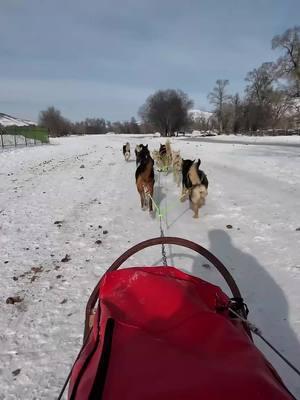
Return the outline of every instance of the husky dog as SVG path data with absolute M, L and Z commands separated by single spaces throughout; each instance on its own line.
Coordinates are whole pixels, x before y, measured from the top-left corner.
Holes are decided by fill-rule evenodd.
M 166 154 L 168 163 L 168 166 L 171 166 L 172 162 L 172 152 L 170 140 L 168 139 L 166 142 L 165 146 L 166 150 Z
M 136 161 L 136 166 L 138 167 L 141 163 L 142 159 L 146 157 L 148 155 L 150 155 L 150 153 L 148 149 L 148 145 L 139 144 L 141 145 L 137 145 L 135 149 Z
M 182 159 L 180 155 L 180 151 L 173 151 L 172 154 L 172 163 L 173 173 L 174 179 L 178 187 L 180 184 L 180 175 L 182 168 Z
M 186 200 L 186 196 L 188 193 L 190 186 L 191 188 L 191 183 L 189 179 L 188 174 L 189 170 L 195 161 L 195 160 L 182 159 L 182 184 L 181 201 L 185 201 Z
M 183 176 L 182 179 L 183 191 L 183 195 L 187 193 L 189 194 L 190 203 L 192 208 L 194 212 L 194 218 L 199 218 L 199 209 L 205 204 L 205 200 L 208 194 L 208 180 L 206 174 L 202 171 L 198 169 L 202 161 L 199 158 L 197 162 L 189 160 L 183 160 L 182 165 L 182 172 Z
M 151 213 L 153 210 L 152 200 L 154 187 L 154 167 L 153 169 L 154 162 L 149 153 L 142 158 L 141 162 L 137 168 L 135 175 L 136 181 L 136 185 L 138 192 L 140 196 L 141 203 L 141 207 L 143 210 L 148 208 Z
M 160 171 L 163 169 L 162 161 L 160 155 L 159 150 L 153 150 L 152 153 L 152 157 L 156 164 L 157 170 Z
M 126 161 L 129 161 L 130 157 L 130 144 L 128 142 L 124 145 L 123 146 L 123 154 Z
M 163 171 L 168 172 L 169 168 L 171 165 L 172 156 L 171 151 L 170 142 L 168 141 L 167 140 L 166 144 L 160 144 L 160 146 L 159 150 L 154 150 L 152 153 L 153 159 L 155 160 L 158 171 Z

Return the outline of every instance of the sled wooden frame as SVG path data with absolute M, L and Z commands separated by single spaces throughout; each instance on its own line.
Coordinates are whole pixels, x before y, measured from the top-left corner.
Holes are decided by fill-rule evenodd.
M 220 260 L 209 251 L 200 245 L 189 240 L 176 237 L 167 236 L 163 237 L 157 237 L 143 241 L 135 245 L 122 254 L 117 260 L 116 259 L 103 276 L 107 273 L 117 270 L 127 259 L 136 253 L 146 248 L 158 245 L 167 244 L 177 245 L 183 247 L 193 250 L 208 260 L 219 272 L 223 277 L 231 291 L 234 299 L 240 299 L 242 302 L 242 297 L 239 289 L 234 279 L 228 270 Z M 98 299 L 98 295 L 101 278 L 92 293 L 87 303 L 85 317 L 84 342 L 90 331 L 90 318 L 93 313 L 94 308 Z

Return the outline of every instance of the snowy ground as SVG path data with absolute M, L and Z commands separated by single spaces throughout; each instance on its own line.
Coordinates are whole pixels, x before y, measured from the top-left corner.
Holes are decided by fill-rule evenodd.
M 190 140 L 194 141 L 198 141 L 206 143 L 231 143 L 235 144 L 256 145 L 265 145 L 285 147 L 286 146 L 296 146 L 300 147 L 300 137 L 296 135 L 294 136 L 265 136 L 261 137 L 259 136 L 248 136 L 237 134 L 225 134 L 223 135 L 219 135 L 211 137 L 203 137 L 193 136 Z
M 124 162 L 120 146 L 128 139 L 133 146 L 138 142 L 149 143 L 150 149 L 157 148 L 162 139 L 112 136 L 85 136 L 53 140 L 52 145 L 0 151 L 0 250 L 1 282 L 0 317 L 0 399 L 49 399 L 57 396 L 72 363 L 81 345 L 85 304 L 92 289 L 101 275 L 120 254 L 130 246 L 144 239 L 159 235 L 159 220 L 140 210 L 139 201 L 134 182 L 135 161 Z M 299 256 L 300 228 L 300 147 L 217 143 L 178 138 L 173 140 L 173 147 L 180 150 L 185 158 L 200 158 L 209 180 L 209 193 L 206 206 L 201 210 L 199 221 L 194 219 L 187 203 L 179 203 L 179 190 L 174 183 L 171 174 L 157 178 L 155 199 L 167 212 L 164 233 L 191 239 L 208 248 L 225 263 L 233 274 L 250 309 L 249 318 L 261 328 L 266 337 L 299 367 L 300 363 L 300 261 Z M 221 284 L 219 277 L 212 268 L 207 268 L 205 261 L 191 252 L 172 246 L 167 248 L 170 263 L 211 281 Z M 293 393 L 300 398 L 299 377 L 257 341 Z M 131 259 L 128 265 L 148 265 L 161 263 L 160 247 L 143 251 Z M 6 298 L 20 295 L 21 303 L 6 304 Z M 61 261 L 67 253 L 72 259 L 65 263 Z M 102 244 L 94 243 L 100 239 Z

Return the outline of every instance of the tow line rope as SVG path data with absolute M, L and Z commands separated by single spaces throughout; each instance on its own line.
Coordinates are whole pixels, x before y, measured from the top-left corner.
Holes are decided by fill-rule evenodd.
M 238 318 L 245 324 L 247 325 L 251 332 L 252 332 L 263 340 L 280 358 L 292 369 L 300 376 L 300 370 L 291 363 L 284 355 L 263 336 L 261 330 L 252 323 L 247 320 L 231 308 L 229 306 L 228 310 Z
M 156 203 L 149 192 L 147 194 L 148 196 L 151 200 L 158 214 L 160 226 L 160 237 L 165 237 L 163 229 L 163 225 L 162 221 L 165 216 L 161 211 L 161 210 L 160 206 L 156 204 Z M 161 248 L 163 265 L 165 267 L 167 267 L 167 258 L 165 246 L 162 242 Z M 158 177 L 158 185 L 160 189 L 160 172 L 162 171 L 157 171 L 159 172 Z
M 151 200 L 159 218 L 160 224 L 160 235 L 161 237 L 165 237 L 162 224 L 162 220 L 165 219 L 167 212 L 171 210 L 177 206 L 178 205 L 178 201 L 174 201 L 168 208 L 166 206 L 162 211 L 162 209 L 154 200 L 150 193 L 147 190 L 146 194 Z M 167 267 L 167 259 L 165 246 L 166 245 L 162 244 L 162 255 L 163 265 Z M 168 172 L 168 167 L 167 170 L 161 169 L 157 169 L 158 175 L 158 187 L 161 188 L 160 183 L 160 177 L 162 172 Z M 179 199 L 180 201 L 187 196 L 187 193 L 185 193 L 181 195 Z

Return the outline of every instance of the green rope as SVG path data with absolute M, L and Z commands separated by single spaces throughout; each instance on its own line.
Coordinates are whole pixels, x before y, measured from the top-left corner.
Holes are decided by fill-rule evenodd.
M 148 195 L 152 202 L 154 206 L 154 207 L 158 213 L 158 216 L 163 219 L 164 219 L 166 215 L 165 214 L 161 212 L 161 209 L 154 200 L 150 193 L 148 193 Z
M 174 209 L 178 204 L 178 200 L 175 201 L 170 204 L 170 206 L 162 208 L 159 206 L 157 204 L 154 200 L 150 194 L 148 194 L 149 198 L 151 199 L 154 206 L 154 207 L 158 213 L 158 216 L 164 219 L 166 218 L 167 213 Z M 179 200 L 187 195 L 182 195 Z

